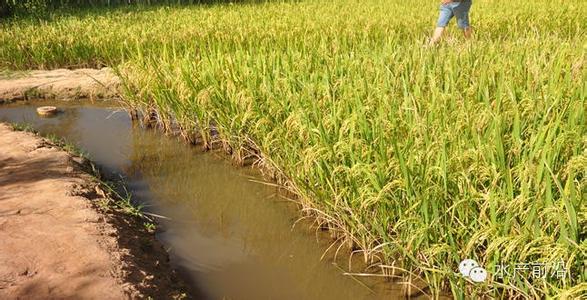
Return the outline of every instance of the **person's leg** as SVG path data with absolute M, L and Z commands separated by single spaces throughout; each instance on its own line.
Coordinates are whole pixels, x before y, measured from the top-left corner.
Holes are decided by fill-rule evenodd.
M 435 30 L 431 39 L 430 40 L 429 45 L 435 45 L 440 39 L 441 38 L 445 28 L 448 24 L 453 15 L 452 9 L 448 5 L 444 4 L 440 6 L 440 11 L 439 16 Z
M 465 38 L 469 39 L 472 35 L 472 29 L 469 22 L 469 12 L 472 4 L 472 0 L 465 0 L 467 1 L 460 2 L 458 6 L 453 10 L 455 16 L 457 20 L 458 27 L 462 29 L 464 34 Z

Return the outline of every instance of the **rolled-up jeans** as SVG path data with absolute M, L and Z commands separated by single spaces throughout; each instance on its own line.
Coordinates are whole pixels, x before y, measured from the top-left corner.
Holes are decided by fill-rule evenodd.
M 462 0 L 460 1 L 455 1 L 440 5 L 440 12 L 439 17 L 437 23 L 437 27 L 446 27 L 451 19 L 456 16 L 458 27 L 462 29 L 466 29 L 470 27 L 469 20 L 469 12 L 472 5 L 472 0 Z

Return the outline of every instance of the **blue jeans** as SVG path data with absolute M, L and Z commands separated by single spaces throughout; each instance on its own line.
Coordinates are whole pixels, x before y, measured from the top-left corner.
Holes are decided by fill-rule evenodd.
M 464 29 L 470 27 L 469 20 L 469 11 L 472 4 L 472 0 L 463 0 L 460 2 L 452 2 L 445 4 L 441 4 L 440 9 L 440 13 L 439 18 L 437 22 L 437 27 L 446 27 L 451 19 L 456 16 L 457 22 L 459 28 Z

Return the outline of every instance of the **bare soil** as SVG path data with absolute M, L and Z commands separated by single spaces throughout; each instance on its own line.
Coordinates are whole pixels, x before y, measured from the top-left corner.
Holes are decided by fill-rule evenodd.
M 86 98 L 91 99 L 108 98 L 112 98 L 118 95 L 118 89 L 120 85 L 120 80 L 113 72 L 111 68 L 103 68 L 99 70 L 95 69 L 83 69 L 71 70 L 65 69 L 47 70 L 39 70 L 23 72 L 0 72 L 0 103 L 21 100 L 39 98 L 64 100 Z
M 183 285 L 169 264 L 168 254 L 154 236 L 145 229 L 140 219 L 100 205 L 99 186 L 95 179 L 86 172 L 87 162 L 64 151 L 43 138 L 31 133 L 14 131 L 8 125 L 0 124 L 0 299 L 133 299 L 140 298 L 169 299 L 185 297 Z

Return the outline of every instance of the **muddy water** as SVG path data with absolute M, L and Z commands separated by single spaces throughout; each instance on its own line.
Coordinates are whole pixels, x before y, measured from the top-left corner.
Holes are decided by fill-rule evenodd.
M 320 260 L 331 241 L 303 223 L 291 228 L 299 216 L 294 205 L 279 197 L 275 187 L 258 183 L 261 179 L 255 171 L 247 168 L 236 168 L 218 154 L 207 153 L 156 132 L 142 129 L 132 125 L 126 113 L 116 107 L 115 103 L 90 104 L 55 102 L 64 112 L 52 118 L 37 117 L 35 111 L 36 106 L 52 104 L 47 102 L 34 102 L 34 105 L 23 103 L 0 106 L 0 121 L 28 123 L 43 134 L 54 134 L 74 143 L 89 153 L 90 157 L 107 171 L 123 177 L 133 194 L 134 200 L 146 205 L 146 211 L 169 218 L 160 220 L 158 237 L 169 250 L 173 264 L 186 275 L 197 299 L 392 299 L 403 297 L 399 287 L 383 280 L 346 276 L 342 274 L 349 269 L 347 260 L 333 261 L 333 251 L 328 251 L 324 259 Z

